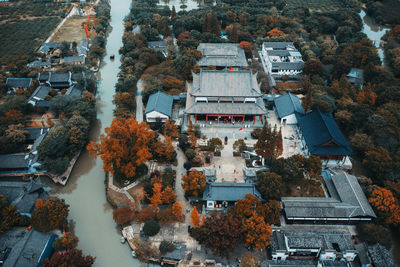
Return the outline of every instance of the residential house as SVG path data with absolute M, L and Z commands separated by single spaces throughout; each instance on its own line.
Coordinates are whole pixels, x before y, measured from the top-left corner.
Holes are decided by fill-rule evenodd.
M 350 83 L 356 88 L 357 88 L 361 89 L 363 85 L 364 81 L 364 71 L 361 69 L 355 68 L 351 68 L 350 72 L 347 74 L 347 78 Z
M 235 183 L 221 182 L 223 183 L 215 182 L 207 182 L 203 194 L 202 201 L 206 202 L 206 210 L 212 211 L 213 210 L 221 210 L 226 209 L 229 205 L 233 205 L 240 199 L 245 199 L 246 194 L 251 194 L 263 202 L 262 196 L 256 188 L 254 183 Z
M 82 56 L 87 57 L 89 50 L 89 44 L 87 39 L 84 39 L 83 41 L 78 44 L 76 48 L 77 50 L 77 54 L 78 56 Z
M 145 111 L 146 121 L 149 122 L 155 122 L 159 119 L 163 122 L 171 118 L 172 112 L 173 101 L 173 97 L 160 91 L 158 91 L 158 92 L 151 95 L 150 96 L 147 103 Z
M 395 267 L 397 266 L 394 262 L 391 255 L 391 252 L 383 246 L 378 244 L 374 244 L 376 245 L 372 245 L 368 246 L 368 254 L 371 258 L 372 264 L 375 267 Z
M 79 98 L 81 97 L 83 92 L 83 88 L 76 84 L 73 84 L 73 85 L 69 87 L 65 93 L 65 95 L 68 95 Z
M 151 41 L 147 42 L 147 47 L 155 50 L 158 51 L 162 52 L 162 53 L 165 57 L 168 56 L 167 42 L 163 40 L 161 41 Z
M 36 68 L 47 69 L 51 67 L 51 63 L 48 61 L 39 61 L 37 60 L 32 62 L 28 64 L 27 64 L 26 68 Z
M 304 114 L 305 113 L 300 101 L 300 99 L 296 96 L 290 93 L 288 93 L 273 99 L 274 100 L 274 104 L 277 115 L 281 122 L 281 124 L 297 124 L 296 113 Z
M 48 86 L 55 89 L 60 89 L 69 88 L 73 83 L 72 78 L 72 74 L 71 72 L 63 73 L 56 73 L 51 72 L 47 73 L 39 73 L 38 78 L 40 84 Z
M 25 91 L 31 84 L 32 82 L 32 78 L 7 78 L 6 81 L 6 85 L 11 92 L 16 92 L 21 89 Z
M 300 141 L 307 155 L 311 154 L 320 157 L 324 167 L 341 167 L 346 164 L 351 166 L 351 163 L 348 157 L 353 154 L 353 153 L 346 140 L 335 121 L 331 113 L 323 113 L 319 110 L 314 110 L 306 114 L 295 113 L 298 125 L 297 132 L 300 137 Z
M 68 56 L 61 59 L 60 60 L 60 64 L 72 64 L 74 65 L 85 64 L 85 59 L 86 57 L 82 55 L 78 55 L 80 56 Z
M 204 70 L 200 70 L 199 74 L 193 73 L 193 82 L 187 85 L 187 94 L 185 115 L 189 123 L 206 123 L 218 125 L 228 124 L 241 126 L 244 123 L 262 126 L 267 112 L 266 111 L 256 76 L 251 70 L 229 71 L 225 69 L 224 71 Z
M 286 229 L 273 231 L 273 233 L 270 238 L 271 246 L 272 260 L 281 261 L 296 259 L 313 260 L 318 260 L 322 262 L 335 261 L 353 262 L 357 255 L 357 251 L 353 246 L 350 232 L 347 230 L 328 230 L 308 228 L 297 228 L 292 230 Z
M 244 51 L 237 43 L 200 43 L 197 49 L 202 53 L 202 57 L 197 64 L 201 67 L 214 66 L 218 69 L 231 68 L 231 69 L 240 70 L 240 69 L 248 66 Z
M 61 45 L 61 42 L 51 42 L 47 43 L 43 43 L 41 47 L 39 48 L 39 52 L 45 54 L 49 55 L 54 53 L 56 50 L 60 49 Z M 71 48 L 72 44 L 72 42 L 67 42 L 68 46 Z
M 292 42 L 264 42 L 262 46 L 262 50 L 260 55 L 262 59 L 263 64 L 267 73 L 268 73 L 274 78 L 280 78 L 285 75 L 291 78 L 298 78 L 302 74 L 302 70 L 304 62 L 300 53 L 295 47 Z
M 43 200 L 48 199 L 49 195 L 45 190 L 40 178 L 35 178 L 28 182 L 18 181 L 0 181 L 0 195 L 3 195 L 10 205 L 13 205 L 16 209 L 21 215 L 25 215 L 30 217 L 34 209 L 36 201 L 39 198 Z
M 177 243 L 175 243 L 175 248 L 173 251 L 165 253 L 165 254 L 161 256 L 161 263 L 162 265 L 171 266 L 176 266 L 184 260 L 186 251 L 186 245 Z
M 50 103 L 46 98 L 50 91 L 50 87 L 42 85 L 40 85 L 32 94 L 29 98 L 28 101 L 28 103 L 33 104 L 31 105 L 45 108 L 49 108 L 50 104 Z
M 58 236 L 52 233 L 42 233 L 35 230 L 27 230 L 24 228 L 19 228 L 15 227 L 0 236 L 0 265 L 4 267 L 23 266 L 23 267 L 34 266 L 42 266 L 43 260 L 50 257 L 53 250 L 53 244 Z
M 331 176 L 330 174 L 324 173 L 324 181 L 328 190 L 329 197 L 283 197 L 281 200 L 286 221 L 289 223 L 331 223 L 341 224 L 356 223 L 362 221 L 371 221 L 376 216 L 360 186 L 356 177 L 342 171 Z

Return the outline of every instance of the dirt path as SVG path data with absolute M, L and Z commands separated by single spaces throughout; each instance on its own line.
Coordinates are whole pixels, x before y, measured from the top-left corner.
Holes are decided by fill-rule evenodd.
M 137 83 L 136 103 L 136 119 L 139 123 L 143 121 L 143 109 L 142 94 L 141 94 L 143 90 L 143 82 L 140 78 L 139 81 Z

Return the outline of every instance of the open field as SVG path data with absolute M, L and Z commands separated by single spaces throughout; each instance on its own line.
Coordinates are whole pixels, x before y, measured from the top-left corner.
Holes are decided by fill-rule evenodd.
M 79 43 L 86 38 L 84 28 L 82 27 L 82 23 L 86 21 L 86 18 L 82 17 L 72 17 L 68 19 L 67 19 L 63 25 L 60 29 L 54 36 L 51 41 L 52 42 L 63 42 L 61 41 L 75 42 Z
M 66 15 L 70 8 L 71 4 L 51 3 L 20 3 L 16 4 L 10 4 L 6 6 L 0 6 L 0 64 L 5 65 L 12 63 L 17 63 L 26 64 L 28 58 L 32 56 L 34 53 Z
M 344 7 L 344 5 L 342 1 L 338 0 L 285 0 L 289 8 L 308 8 L 311 10 L 309 11 L 318 12 L 322 12 L 333 11 L 338 9 Z

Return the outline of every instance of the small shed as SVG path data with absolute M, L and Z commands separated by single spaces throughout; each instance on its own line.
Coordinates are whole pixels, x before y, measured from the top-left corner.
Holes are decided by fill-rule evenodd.
M 186 245 L 181 244 L 179 243 L 175 243 L 175 250 L 168 252 L 161 257 L 163 266 L 165 264 L 176 266 L 181 262 L 184 260 L 185 256 L 186 249 Z
M 347 78 L 350 83 L 354 86 L 358 88 L 362 88 L 362 86 L 364 82 L 364 71 L 361 69 L 355 68 L 351 68 L 350 72 L 347 74 Z
M 281 121 L 281 124 L 297 124 L 297 121 L 295 113 L 298 112 L 296 113 L 304 114 L 304 110 L 298 97 L 290 93 L 285 94 L 274 99 L 274 103 L 277 114 Z
M 151 95 L 150 96 L 146 106 L 145 114 L 147 123 L 148 122 L 156 122 L 158 118 L 159 119 L 164 122 L 170 118 L 171 118 L 172 112 L 173 101 L 173 97 L 164 93 L 160 91 L 158 91 L 158 92 Z
M 7 87 L 10 89 L 16 90 L 19 89 L 24 89 L 24 90 L 30 86 L 32 82 L 32 78 L 7 78 L 6 83 Z

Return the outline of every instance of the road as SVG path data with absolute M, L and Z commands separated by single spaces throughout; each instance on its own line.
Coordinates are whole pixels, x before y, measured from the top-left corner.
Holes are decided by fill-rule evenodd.
M 140 78 L 139 81 L 137 83 L 136 102 L 136 119 L 138 122 L 142 122 L 143 120 L 143 105 L 142 96 L 143 86 L 143 82 Z

